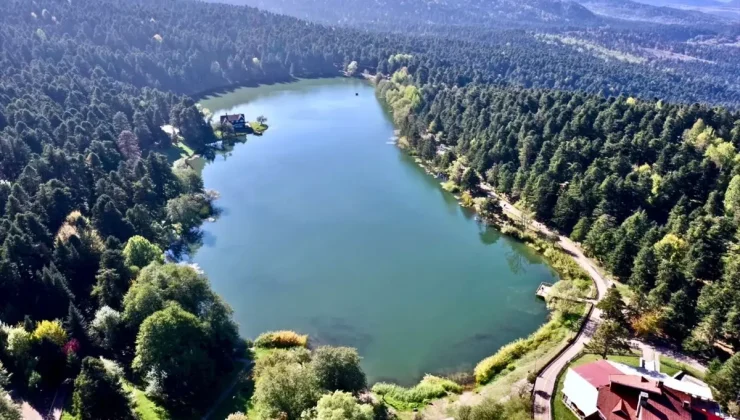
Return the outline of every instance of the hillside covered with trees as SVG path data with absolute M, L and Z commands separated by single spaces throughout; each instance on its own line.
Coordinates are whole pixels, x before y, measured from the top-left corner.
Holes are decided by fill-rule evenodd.
M 713 72 L 692 61 L 674 71 L 586 54 L 566 42 L 555 42 L 527 29 L 484 31 L 480 39 L 463 27 L 458 34 L 388 34 L 353 28 L 324 26 L 251 8 L 178 0 L 38 0 L 4 0 L 0 20 L 0 304 L 0 384 L 31 396 L 54 390 L 67 379 L 74 382 L 73 412 L 79 419 L 126 419 L 133 415 L 119 382 L 122 376 L 180 417 L 200 414 L 215 400 L 219 379 L 231 372 L 247 346 L 239 336 L 228 306 L 212 291 L 205 276 L 193 268 L 166 263 L 161 256 L 170 246 L 197 239 L 197 226 L 214 211 L 200 176 L 186 166 L 173 167 L 164 155 L 175 141 L 159 127 L 171 123 L 198 153 L 217 140 L 202 111 L 189 96 L 237 85 L 288 81 L 298 77 L 336 76 L 355 60 L 357 70 L 399 75 L 378 89 L 398 111 L 396 120 L 416 151 L 457 180 L 465 166 L 501 192 L 533 209 L 540 218 L 583 242 L 587 250 L 636 291 L 633 305 L 647 333 L 663 333 L 697 352 L 709 352 L 715 339 L 740 346 L 735 235 L 740 211 L 740 126 L 737 113 L 711 106 L 740 104 L 737 75 L 727 76 L 737 55 L 724 56 L 711 46 L 684 47 L 722 62 Z M 268 378 L 256 389 L 266 418 L 285 411 L 292 420 L 304 409 L 331 410 L 359 390 L 326 380 L 348 370 L 357 381 L 355 353 L 331 350 L 273 356 L 261 372 Z M 543 24 L 593 16 L 574 3 L 533 2 L 533 12 Z M 696 31 L 680 29 L 677 35 L 661 27 L 656 42 L 671 43 Z M 593 30 L 582 33 L 606 46 L 615 32 Z M 293 392 L 293 386 L 305 391 L 300 402 L 280 400 Z M 358 418 L 368 418 L 370 407 L 349 406 Z M 99 355 L 123 368 L 120 376 L 98 359 Z M 438 144 L 453 146 L 453 153 L 435 157 Z M 517 13 L 512 2 L 501 2 L 500 13 Z M 625 30 L 643 43 L 651 32 Z M 698 101 L 709 105 L 676 105 Z M 488 2 L 470 2 L 482 9 Z
M 475 196 L 484 196 L 480 183 L 487 183 L 499 194 L 529 210 L 539 220 L 582 243 L 585 250 L 630 289 L 629 306 L 631 328 L 640 337 L 662 337 L 691 353 L 711 358 L 718 354 L 715 345 L 740 348 L 738 282 L 740 278 L 737 234 L 740 197 L 740 115 L 718 108 L 696 105 L 674 105 L 659 101 L 643 101 L 628 97 L 609 98 L 559 91 L 508 89 L 472 84 L 463 88 L 437 85 L 416 85 L 404 66 L 389 80 L 379 80 L 378 93 L 394 108 L 394 115 L 411 150 L 457 186 Z M 719 376 L 738 387 L 738 377 Z M 723 403 L 734 402 L 736 397 L 725 393 Z

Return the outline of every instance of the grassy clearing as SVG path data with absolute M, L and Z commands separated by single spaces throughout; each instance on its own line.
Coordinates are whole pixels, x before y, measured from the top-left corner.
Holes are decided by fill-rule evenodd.
M 606 60 L 613 59 L 633 64 L 641 64 L 647 61 L 647 59 L 627 52 L 609 49 L 603 46 L 584 40 L 571 37 L 545 34 L 537 37 L 546 42 L 558 41 L 563 44 L 574 46 L 580 52 L 588 51 L 595 56 Z
M 195 153 L 191 148 L 182 141 L 181 141 L 176 144 L 172 144 L 169 148 L 163 151 L 163 153 L 168 159 L 172 163 L 182 158 L 187 158 L 192 157 Z
M 141 390 L 136 388 L 131 384 L 127 382 L 123 382 L 123 389 L 131 393 L 135 402 L 135 412 L 139 420 L 162 420 L 171 419 L 171 417 L 167 411 L 147 397 L 145 393 Z
M 426 375 L 419 384 L 411 388 L 405 388 L 394 384 L 386 383 L 377 383 L 372 388 L 372 392 L 380 396 L 385 403 L 399 410 L 409 410 L 421 407 L 433 399 L 444 397 L 451 393 L 458 394 L 462 392 L 462 387 L 458 384 L 450 380 L 429 375 Z
M 131 394 L 134 405 L 134 412 L 138 420 L 168 420 L 173 419 L 167 411 L 148 398 L 143 391 L 135 387 L 130 383 L 126 381 L 122 381 L 122 388 L 127 392 Z M 77 417 L 71 414 L 72 404 L 72 398 L 67 398 L 67 402 L 61 417 L 62 420 L 77 420 Z
M 681 371 L 685 372 L 685 373 L 698 379 L 704 380 L 705 374 L 697 369 L 683 363 L 682 363 L 675 359 L 662 355 L 660 355 L 660 371 L 668 375 L 672 376 Z
M 253 129 L 255 134 L 260 135 L 264 133 L 268 128 L 268 126 L 264 124 L 260 123 L 256 121 L 251 121 L 253 122 L 249 122 L 249 126 Z
M 562 401 L 563 394 L 562 392 L 564 384 L 565 374 L 569 368 L 575 367 L 596 361 L 601 360 L 601 356 L 594 354 L 585 354 L 571 361 L 559 375 L 552 410 L 553 420 L 579 420 Z M 606 359 L 616 362 L 635 367 L 639 367 L 640 354 L 636 351 L 629 355 L 609 355 Z
M 533 354 L 537 354 L 543 349 L 556 347 L 575 335 L 579 328 L 582 321 L 582 314 L 586 308 L 580 304 L 575 313 L 571 314 L 556 314 L 551 321 L 545 324 L 527 338 L 517 340 L 503 347 L 495 354 L 479 362 L 474 370 L 476 381 L 480 384 L 486 384 L 496 379 L 502 373 L 516 370 L 521 361 L 529 358 Z M 542 363 L 547 362 L 543 359 Z

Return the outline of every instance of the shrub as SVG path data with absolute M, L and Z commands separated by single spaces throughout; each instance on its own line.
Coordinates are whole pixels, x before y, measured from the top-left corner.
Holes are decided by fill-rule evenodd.
M 466 386 L 475 384 L 475 378 L 472 372 L 468 371 L 464 371 L 460 372 L 457 372 L 450 374 L 444 376 L 448 379 L 462 386 Z
M 253 399 L 258 418 L 274 419 L 278 418 L 299 419 L 303 412 L 315 406 L 322 394 L 322 390 L 310 369 L 297 364 L 280 364 L 266 369 L 257 381 Z
M 282 349 L 274 350 L 265 355 L 257 360 L 254 369 L 254 374 L 256 378 L 261 377 L 266 370 L 271 367 L 282 364 L 296 364 L 303 365 L 308 363 L 311 359 L 310 353 L 307 349 L 300 347 L 288 350 Z
M 0 418 L 4 420 L 21 420 L 22 418 L 21 412 L 19 407 L 12 402 L 12 401 L 2 389 L 0 389 Z
M 462 387 L 456 383 L 450 380 L 429 375 L 426 375 L 419 384 L 411 388 L 405 388 L 394 384 L 379 382 L 372 387 L 372 392 L 382 396 L 390 404 L 400 408 L 413 408 L 424 404 L 432 399 L 440 398 L 450 393 L 462 393 Z
M 122 323 L 122 318 L 119 312 L 107 306 L 103 306 L 97 311 L 93 320 L 90 326 L 91 335 L 93 335 L 101 346 L 107 349 L 111 349 L 115 348 L 116 339 L 119 333 L 119 329 Z
M 337 391 L 332 394 L 326 394 L 318 401 L 316 409 L 316 420 L 373 420 L 374 416 L 372 404 L 359 404 L 352 394 L 339 391 Z
M 497 353 L 484 359 L 475 367 L 474 371 L 477 382 L 481 384 L 489 382 L 494 377 L 506 368 L 510 364 L 527 352 L 529 348 L 528 344 L 528 340 L 519 339 L 502 347 Z
M 513 362 L 522 357 L 527 353 L 541 347 L 547 343 L 561 341 L 568 332 L 567 328 L 562 328 L 568 326 L 563 319 L 554 319 L 541 327 L 531 335 L 525 339 L 519 339 L 502 347 L 498 352 L 478 363 L 474 370 L 476 382 L 483 384 L 490 381 L 505 369 L 509 369 Z
M 442 184 L 442 188 L 447 191 L 454 194 L 454 193 L 458 193 L 460 190 L 458 186 L 452 181 L 447 181 L 443 183 Z
M 305 347 L 307 346 L 308 339 L 308 335 L 301 335 L 292 331 L 282 330 L 284 331 L 276 331 L 264 333 L 257 337 L 254 343 L 255 346 L 261 348 L 280 348 Z
M 356 349 L 345 347 L 336 347 L 325 346 L 317 348 L 313 353 L 313 359 L 311 363 L 311 367 L 316 375 L 322 387 L 329 391 L 343 391 L 353 393 L 358 393 L 367 387 L 366 377 L 360 366 L 360 357 Z

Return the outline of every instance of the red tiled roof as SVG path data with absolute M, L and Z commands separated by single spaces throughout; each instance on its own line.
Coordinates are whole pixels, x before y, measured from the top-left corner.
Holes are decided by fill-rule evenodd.
M 222 115 L 221 118 L 222 122 L 224 120 L 231 122 L 237 121 L 241 118 L 242 114 L 228 114 L 226 115 Z
M 596 388 L 599 388 L 610 384 L 610 379 L 608 378 L 612 375 L 623 375 L 621 371 L 605 360 L 600 360 L 598 361 L 579 366 L 571 369 L 575 372 L 589 383 Z
M 658 385 L 655 381 L 645 380 L 651 385 L 647 385 L 636 376 L 639 382 L 635 381 L 640 387 L 636 388 L 628 385 L 615 382 L 600 389 L 598 395 L 597 408 L 607 420 L 637 420 L 639 397 L 643 387 L 651 386 L 657 389 Z M 641 420 L 692 420 L 692 410 L 683 406 L 684 401 L 691 402 L 691 396 L 668 388 L 661 388 L 661 393 L 650 393 L 641 410 Z
M 612 413 L 619 414 L 627 414 L 627 408 L 624 402 L 624 400 L 620 399 L 616 406 L 612 409 Z

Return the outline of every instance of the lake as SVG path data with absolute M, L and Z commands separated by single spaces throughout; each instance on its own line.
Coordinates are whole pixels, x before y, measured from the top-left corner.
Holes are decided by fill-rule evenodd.
M 528 335 L 547 320 L 546 304 L 534 296 L 540 282 L 554 282 L 557 278 L 543 260 L 524 245 L 479 225 L 470 211 L 464 209 L 408 156 L 391 142 L 394 131 L 392 120 L 375 96 L 373 86 L 361 80 L 337 78 L 241 89 L 200 102 L 216 114 L 244 113 L 249 121 L 264 114 L 270 127 L 263 137 L 252 136 L 226 154 L 219 155 L 203 169 L 204 185 L 221 193 L 216 205 L 223 211 L 216 222 L 203 224 L 203 244 L 191 258 L 207 273 L 214 289 L 232 306 L 242 334 L 250 339 L 267 330 L 290 329 L 309 334 L 313 343 L 356 347 L 363 358 L 363 366 L 371 383 L 384 380 L 410 385 L 427 373 L 444 373 L 468 369 L 506 343 Z

